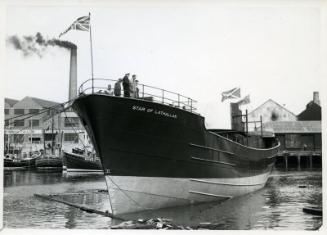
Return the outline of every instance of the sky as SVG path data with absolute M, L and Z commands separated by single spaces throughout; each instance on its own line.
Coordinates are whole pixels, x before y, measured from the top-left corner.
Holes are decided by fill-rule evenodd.
M 205 124 L 209 128 L 230 128 L 229 101 L 221 102 L 221 92 L 237 87 L 241 88 L 242 97 L 250 95 L 251 103 L 242 108 L 250 111 L 271 98 L 297 115 L 304 110 L 307 103 L 312 100 L 313 91 L 322 92 L 321 51 L 321 10 L 318 6 L 280 3 L 267 5 L 225 4 L 221 1 L 194 1 L 186 3 L 185 1 L 144 1 L 126 2 L 111 1 L 103 5 L 10 5 L 6 7 L 6 38 L 15 35 L 20 37 L 34 35 L 39 32 L 47 39 L 55 38 L 79 17 L 91 13 L 94 67 L 94 77 L 118 79 L 126 73 L 137 74 L 139 82 L 177 92 L 197 100 L 198 111 L 206 118 Z M 35 54 L 27 56 L 7 42 L 5 50 L 6 54 L 4 90 L 5 97 L 20 99 L 26 96 L 31 96 L 61 102 L 68 100 L 69 59 L 69 50 L 53 47 L 45 51 L 41 57 Z M 91 77 L 89 32 L 70 31 L 60 39 L 70 41 L 78 45 L 78 80 L 79 84 Z

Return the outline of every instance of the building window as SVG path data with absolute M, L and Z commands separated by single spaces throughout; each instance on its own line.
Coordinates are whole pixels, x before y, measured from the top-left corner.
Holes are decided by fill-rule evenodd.
M 64 133 L 64 141 L 67 142 L 71 142 L 78 143 L 78 134 L 74 133 Z
M 23 143 L 24 141 L 24 135 L 22 134 L 14 134 L 14 143 Z
M 65 117 L 64 126 L 67 127 L 79 127 L 79 118 L 77 117 Z
M 35 127 L 39 127 L 39 120 L 33 120 L 29 120 L 29 126 L 32 127 L 30 126 Z M 30 122 L 32 121 L 32 123 Z
M 29 113 L 39 113 L 39 109 L 29 109 Z
M 5 120 L 5 127 L 9 127 L 9 120 Z
M 299 134 L 286 134 L 285 137 L 285 147 L 288 148 L 302 148 L 302 144 L 301 137 Z
M 5 115 L 8 115 L 9 113 L 9 109 L 5 109 Z
M 41 141 L 41 138 L 39 137 L 32 137 L 32 143 L 38 143 L 38 145 Z M 31 139 L 29 136 L 29 141 L 31 141 Z
M 45 133 L 44 136 L 45 141 L 51 141 L 55 139 L 56 135 L 55 133 L 51 134 L 53 133 Z
M 313 150 L 315 146 L 313 145 L 315 145 L 314 134 L 302 134 L 301 137 L 302 146 L 303 150 Z
M 24 120 L 15 120 L 14 122 L 14 126 L 17 127 L 23 127 L 24 125 Z
M 24 109 L 14 109 L 14 114 L 19 115 L 20 115 L 24 114 Z

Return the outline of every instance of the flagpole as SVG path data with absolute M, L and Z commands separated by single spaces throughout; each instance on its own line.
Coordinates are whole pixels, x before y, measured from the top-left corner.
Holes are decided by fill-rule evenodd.
M 92 95 L 94 92 L 94 80 L 93 65 L 93 52 L 92 37 L 91 22 L 91 15 L 89 12 L 90 26 L 89 24 L 90 30 L 90 44 L 91 60 L 91 71 L 92 87 Z

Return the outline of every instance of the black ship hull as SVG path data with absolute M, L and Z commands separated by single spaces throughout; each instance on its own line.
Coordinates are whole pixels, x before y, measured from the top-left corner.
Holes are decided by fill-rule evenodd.
M 6 159 L 5 157 L 4 162 L 4 169 L 7 170 L 23 169 L 27 167 L 27 164 L 24 162 L 20 160 Z
M 31 158 L 28 158 L 20 160 L 24 163 L 22 164 L 25 164 L 27 168 L 35 168 L 36 166 L 36 160 L 40 157 L 35 157 Z
M 61 157 L 41 157 L 37 159 L 35 164 L 37 169 L 40 170 L 47 170 L 62 171 L 63 164 L 62 159 Z
M 278 146 L 267 149 L 252 148 L 239 144 L 213 132 L 206 130 L 203 117 L 194 113 L 174 107 L 139 99 L 124 98 L 105 95 L 92 94 L 78 97 L 73 104 L 73 108 L 77 113 L 91 138 L 102 163 L 108 186 L 109 194 L 114 198 L 112 202 L 113 212 L 117 214 L 141 210 L 214 200 L 225 200 L 232 197 L 256 190 L 264 186 L 274 163 Z
M 64 152 L 63 153 L 63 163 L 67 172 L 102 172 L 102 167 L 100 162 L 98 161 L 93 161 L 85 159 L 86 158 L 81 155 L 72 153 Z

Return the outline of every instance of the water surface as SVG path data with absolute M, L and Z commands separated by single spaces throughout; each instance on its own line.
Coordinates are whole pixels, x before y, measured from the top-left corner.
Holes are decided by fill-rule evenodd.
M 124 215 L 125 219 L 150 218 L 156 218 L 160 217 L 171 218 L 175 224 L 187 226 L 194 226 L 204 222 L 209 222 L 214 224 L 213 228 L 218 230 L 253 229 L 294 230 L 313 230 L 319 228 L 322 223 L 322 217 L 303 213 L 302 208 L 308 206 L 322 206 L 322 180 L 321 171 L 303 171 L 291 170 L 289 171 L 274 171 L 265 188 L 250 194 L 235 198 L 222 203 L 210 203 L 183 207 L 169 208 L 158 210 Z M 107 189 L 103 175 L 82 175 L 68 176 L 62 173 L 29 171 L 4 171 L 4 210 L 3 215 L 4 227 L 13 228 L 86 228 L 107 229 L 112 224 L 116 224 L 120 222 L 100 215 L 87 213 L 76 208 L 59 203 L 36 198 L 33 194 L 58 194 L 58 198 L 71 202 L 104 211 L 110 210 L 109 198 L 103 191 Z

